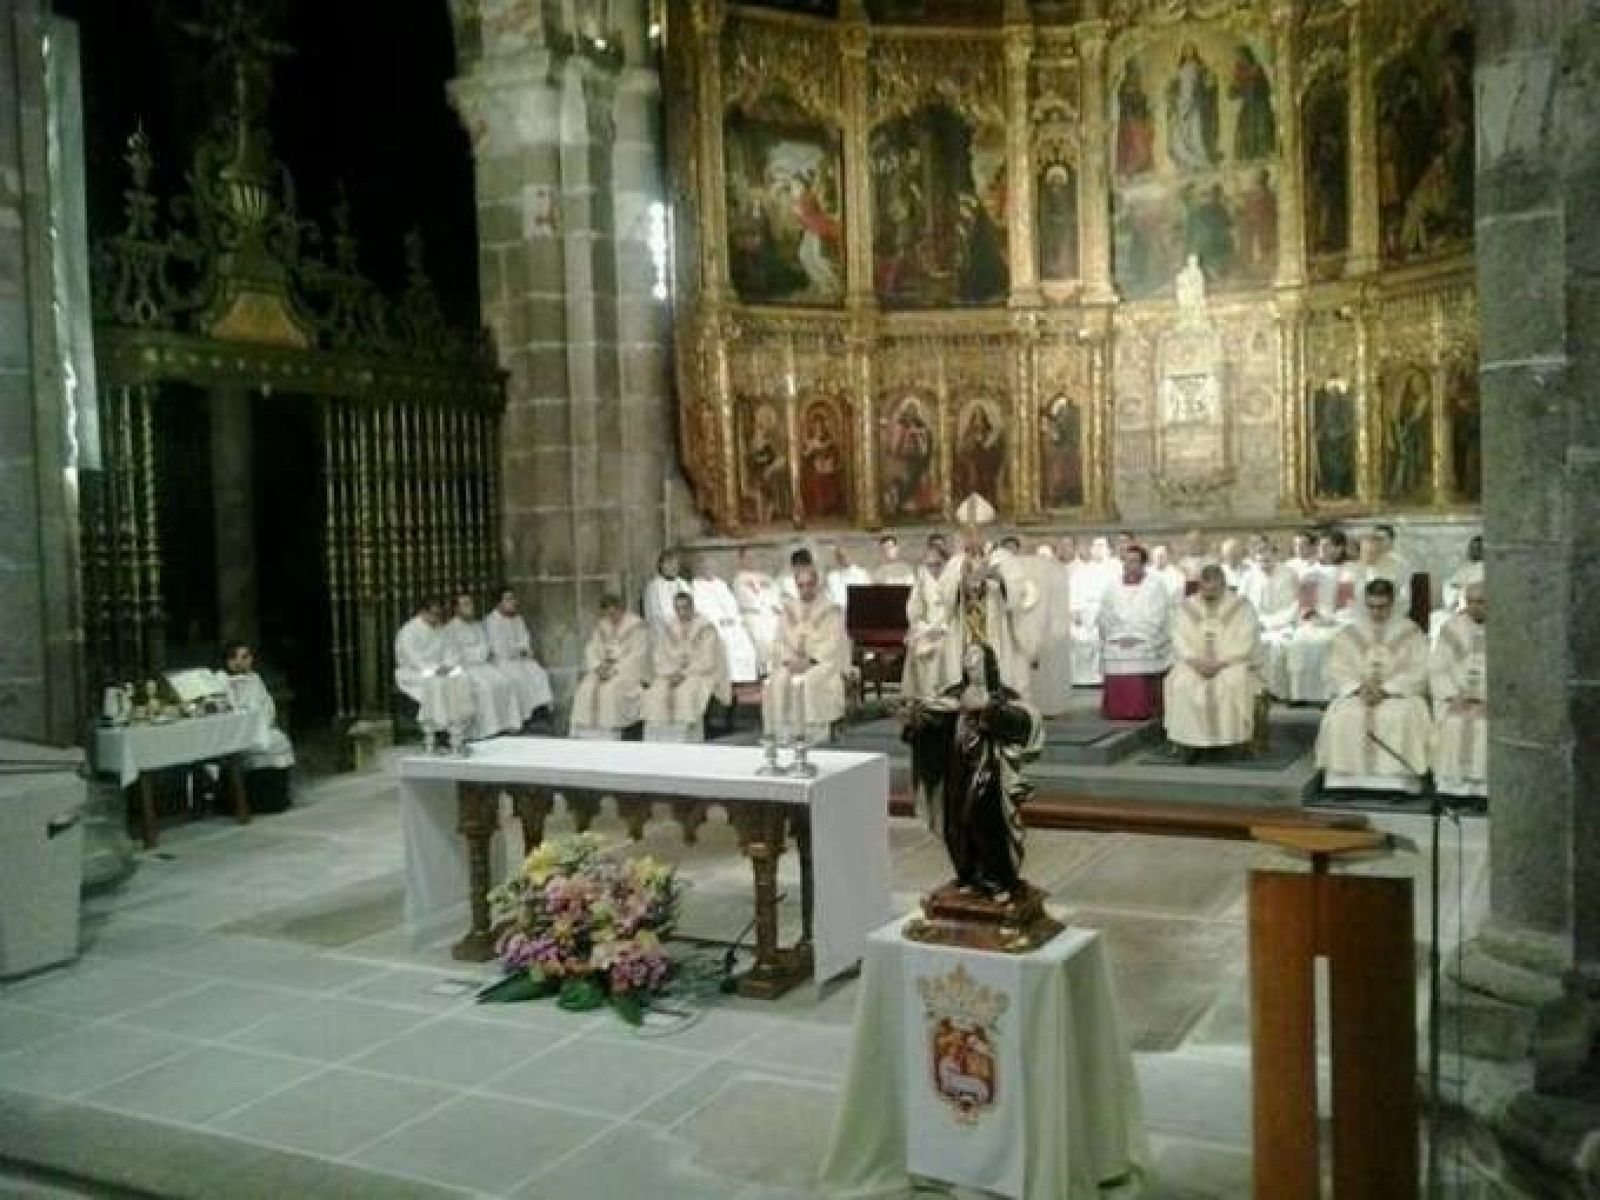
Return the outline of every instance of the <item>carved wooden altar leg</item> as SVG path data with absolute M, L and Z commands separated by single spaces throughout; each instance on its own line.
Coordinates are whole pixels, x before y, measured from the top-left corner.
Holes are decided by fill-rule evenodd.
M 698 843 L 698 829 L 706 821 L 709 804 L 705 800 L 674 800 L 671 806 L 674 819 L 679 824 L 685 844 L 693 845 Z
M 469 961 L 486 961 L 494 955 L 487 894 L 490 886 L 490 847 L 498 817 L 498 791 L 491 787 L 462 783 L 457 788 L 458 814 L 458 831 L 466 841 L 468 862 L 471 927 L 465 936 L 451 948 L 454 959 Z
M 553 808 L 553 796 L 545 790 L 528 787 L 510 789 L 514 811 L 522 829 L 525 855 L 530 853 L 541 844 L 544 838 L 546 820 Z
M 592 793 L 577 793 L 568 792 L 563 793 L 568 811 L 573 820 L 576 831 L 580 833 L 588 831 L 600 809 L 600 795 Z
M 787 950 L 779 948 L 777 897 L 777 868 L 784 849 L 788 815 L 786 805 L 755 803 L 733 805 L 731 813 L 744 852 L 751 861 L 754 879 L 755 921 L 755 964 L 738 982 L 738 994 L 761 999 L 776 999 L 811 974 L 811 954 L 808 942 Z
M 811 833 L 808 809 L 797 809 L 792 810 L 790 821 L 790 830 L 795 842 L 800 862 L 802 898 L 802 926 L 801 945 L 808 948 L 812 945 L 813 937 L 814 889 Z
M 630 839 L 636 842 L 643 839 L 645 827 L 653 812 L 653 802 L 649 797 L 619 795 L 616 800 L 618 813 L 626 828 Z
M 153 786 L 149 772 L 141 772 L 138 781 L 140 808 L 140 831 L 143 845 L 146 850 L 154 849 L 158 844 L 158 824 L 156 819 Z

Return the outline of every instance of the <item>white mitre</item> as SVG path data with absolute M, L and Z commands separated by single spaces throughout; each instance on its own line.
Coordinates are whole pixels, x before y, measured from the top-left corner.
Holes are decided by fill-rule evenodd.
M 955 515 L 959 524 L 964 527 L 983 527 L 994 523 L 997 516 L 996 510 L 987 500 L 977 493 L 971 493 L 956 508 Z

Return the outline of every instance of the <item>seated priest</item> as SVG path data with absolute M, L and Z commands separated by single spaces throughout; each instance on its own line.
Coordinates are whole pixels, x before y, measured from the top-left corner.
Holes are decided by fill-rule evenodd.
M 901 686 L 906 699 L 928 699 L 938 695 L 961 678 L 959 641 L 950 633 L 950 613 L 941 581 L 947 559 L 943 546 L 930 541 L 907 600 L 907 620 L 906 649 Z
M 1103 592 L 1098 612 L 1099 631 L 1102 639 L 1103 715 L 1111 720 L 1145 720 L 1160 714 L 1162 701 L 1161 680 L 1169 664 L 1170 645 L 1169 632 L 1170 601 L 1166 586 L 1147 573 L 1147 554 L 1143 547 L 1135 544 L 1124 551 L 1121 577 Z
M 530 631 L 520 611 L 518 598 L 514 590 L 505 587 L 500 593 L 496 607 L 484 618 L 484 629 L 490 646 L 490 661 L 511 681 L 523 722 L 552 703 L 552 693 L 547 672 L 533 656 Z
M 642 617 L 625 610 L 620 594 L 608 593 L 600 598 L 598 619 L 584 650 L 584 672 L 574 694 L 568 736 L 588 740 L 620 740 L 625 730 L 639 722 L 645 675 L 649 672 L 651 650 L 649 630 Z
M 1323 717 L 1316 744 L 1316 763 L 1324 772 L 1326 788 L 1419 793 L 1422 776 L 1427 772 L 1431 727 L 1426 700 L 1428 661 L 1427 640 L 1414 623 L 1396 612 L 1396 588 L 1388 579 L 1373 579 L 1364 588 L 1364 613 L 1334 637 L 1327 669 L 1334 698 Z
M 826 588 L 829 598 L 843 610 L 848 612 L 848 593 L 850 588 L 870 585 L 873 581 L 870 573 L 853 562 L 847 548 L 841 543 L 833 546 L 834 568 L 827 573 Z
M 1206 564 L 1201 571 L 1198 592 L 1181 602 L 1172 622 L 1172 666 L 1164 681 L 1164 713 L 1168 739 L 1192 760 L 1195 752 L 1246 744 L 1252 737 L 1255 699 L 1260 687 L 1257 665 L 1261 650 L 1260 625 L 1250 602 L 1228 591 L 1224 571 L 1219 564 Z
M 1487 740 L 1486 603 L 1484 582 L 1480 579 L 1464 585 L 1465 609 L 1445 623 L 1432 650 L 1430 677 L 1434 722 L 1431 761 L 1436 791 L 1454 796 L 1487 796 Z
M 809 548 L 802 546 L 792 551 L 789 557 L 789 566 L 779 580 L 780 601 L 786 602 L 798 599 L 800 594 L 796 579 L 796 572 L 803 566 L 815 566 L 814 555 Z
M 693 742 L 704 741 L 704 714 L 712 697 L 725 705 L 731 703 L 731 690 L 721 641 L 711 623 L 696 613 L 693 595 L 683 592 L 674 597 L 674 620 L 654 637 L 652 678 L 640 702 L 646 741 Z
M 508 674 L 492 663 L 490 643 L 482 621 L 477 618 L 475 598 L 463 592 L 456 597 L 454 615 L 444 630 L 455 659 L 465 672 L 472 685 L 475 701 L 475 716 L 471 735 L 474 740 L 519 730 L 528 714 L 522 710 L 516 688 Z
M 696 560 L 691 585 L 694 612 L 712 626 L 721 642 L 728 675 L 732 683 L 756 682 L 760 674 L 756 648 L 743 620 L 738 600 L 727 583 L 713 573 L 709 561 L 703 557 Z
M 1039 590 L 1017 553 L 1005 542 L 991 550 L 986 548 L 983 530 L 995 521 L 997 513 L 984 497 L 972 493 L 958 505 L 956 516 L 961 525 L 961 549 L 950 560 L 941 578 L 951 619 L 951 631 L 961 644 L 959 663 L 970 645 L 984 642 L 994 650 L 1003 682 L 1025 700 L 1031 696 L 1033 664 L 1036 658 L 1045 615 Z
M 432 597 L 421 604 L 414 616 L 399 629 L 394 644 L 395 682 L 398 689 L 418 704 L 418 720 L 428 744 L 445 735 L 458 750 L 464 743 L 475 716 L 474 689 L 444 632 L 443 602 Z
M 1475 535 L 1468 541 L 1466 561 L 1453 572 L 1443 585 L 1441 607 L 1430 614 L 1430 635 L 1436 637 L 1441 628 L 1451 618 L 1465 609 L 1465 588 L 1474 581 L 1482 582 L 1484 574 L 1482 535 Z
M 808 561 L 795 565 L 793 576 L 798 597 L 785 603 L 762 697 L 763 732 L 781 739 L 801 738 L 817 744 L 831 739 L 833 724 L 843 718 L 846 710 L 845 676 L 851 658 L 844 611 L 824 594 L 816 567 Z
M 1276 545 L 1269 539 L 1263 539 L 1258 548 L 1251 569 L 1246 573 L 1240 594 L 1254 609 L 1261 630 L 1263 675 L 1271 695 L 1287 699 L 1288 686 L 1286 658 L 1298 621 L 1300 610 L 1299 579 L 1288 566 L 1279 561 Z
M 879 585 L 912 586 L 915 578 L 915 569 L 908 563 L 902 559 L 898 539 L 892 534 L 885 534 L 879 540 L 880 563 L 872 572 L 873 581 Z
M 250 749 L 242 756 L 241 769 L 244 774 L 252 811 L 261 812 L 283 811 L 290 803 L 288 772 L 296 761 L 290 739 L 276 724 L 276 709 L 271 695 L 255 669 L 254 654 L 248 642 L 234 641 L 224 649 L 225 680 L 230 702 L 235 711 L 252 713 L 257 717 Z
M 737 553 L 737 570 L 732 583 L 740 613 L 757 655 L 758 669 L 763 670 L 770 659 L 772 646 L 776 636 L 782 601 L 776 581 L 756 563 L 752 547 L 742 546 Z

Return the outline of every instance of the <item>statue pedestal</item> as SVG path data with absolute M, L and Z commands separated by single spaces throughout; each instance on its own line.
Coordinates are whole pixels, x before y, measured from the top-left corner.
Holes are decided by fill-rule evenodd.
M 1044 945 L 1063 930 L 1063 924 L 1050 916 L 1044 907 L 1046 892 L 1024 881 L 1006 902 L 967 890 L 950 881 L 922 898 L 923 917 L 909 921 L 902 932 L 907 939 L 923 943 L 1016 954 L 1026 953 Z

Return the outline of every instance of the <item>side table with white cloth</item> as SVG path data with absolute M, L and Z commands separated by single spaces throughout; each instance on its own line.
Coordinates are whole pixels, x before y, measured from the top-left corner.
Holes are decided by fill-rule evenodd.
M 888 764 L 883 755 L 824 751 L 812 753 L 814 777 L 760 775 L 764 755 L 759 748 L 696 744 L 595 742 L 521 736 L 474 744 L 466 758 L 413 755 L 397 764 L 406 860 L 406 925 L 416 939 L 438 933 L 439 922 L 459 919 L 464 904 L 470 913 L 470 930 L 452 949 L 457 958 L 485 961 L 494 954 L 486 892 L 511 873 L 540 838 L 556 792 L 573 808 L 608 793 L 637 814 L 656 798 L 724 806 L 753 869 L 755 902 L 755 966 L 739 985 L 742 994 L 771 999 L 808 976 L 821 983 L 851 968 L 862 958 L 867 936 L 889 915 Z M 801 858 L 802 934 L 798 946 L 778 947 L 777 866 L 791 838 Z M 509 823 L 513 816 L 522 827 L 521 854 L 517 853 Z
M 124 789 L 138 783 L 141 809 L 141 836 L 146 849 L 154 848 L 159 841 L 150 772 L 164 768 L 223 760 L 236 818 L 244 824 L 252 819 L 237 756 L 255 747 L 259 732 L 260 715 L 250 711 L 235 711 L 170 720 L 99 726 L 96 732 L 95 769 L 115 775 Z
M 1013 955 L 920 943 L 904 938 L 900 917 L 869 938 L 847 1080 L 821 1179 L 829 1196 L 900 1195 L 915 1177 L 976 1188 L 1018 1200 L 1100 1200 L 1102 1186 L 1136 1178 L 1149 1162 L 1130 1050 L 1120 1027 L 1103 940 L 1096 931 L 1070 928 L 1031 953 Z

